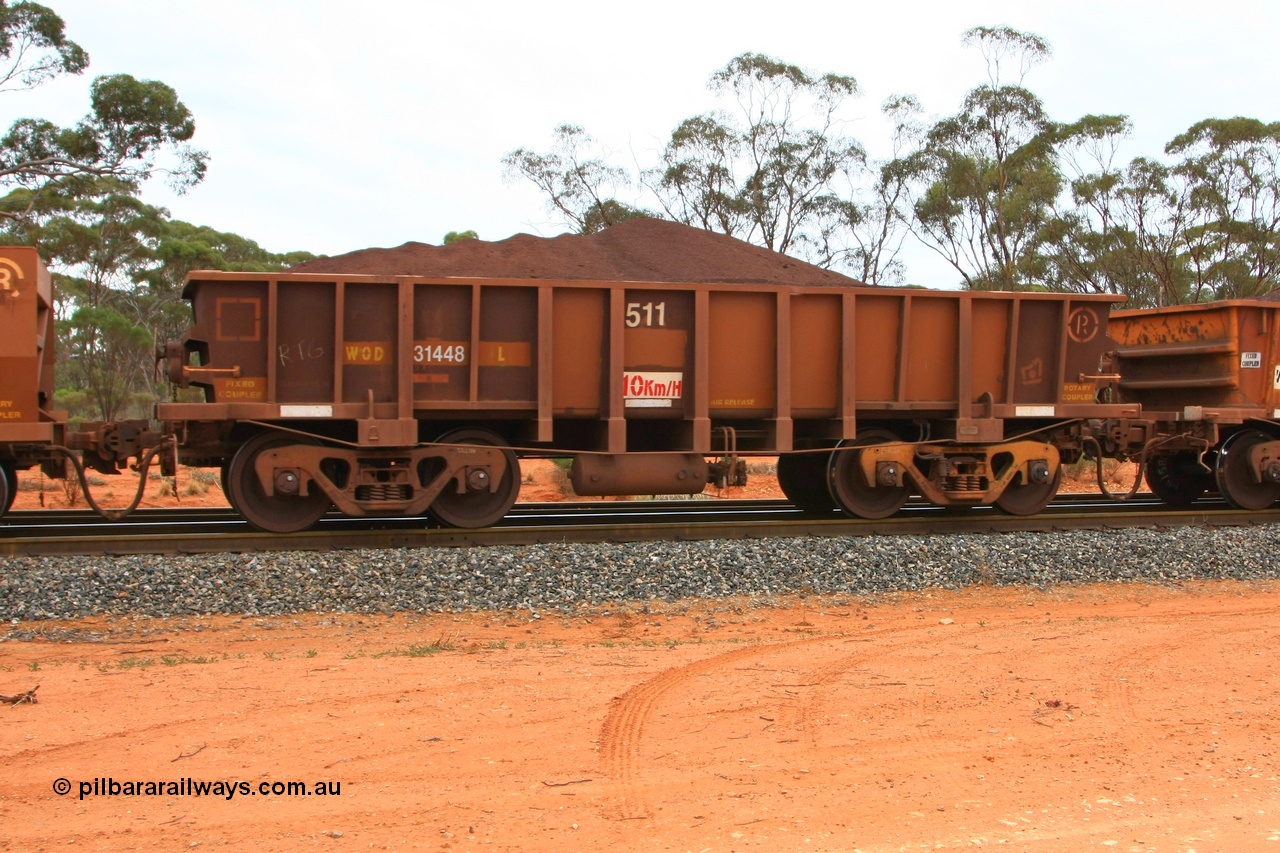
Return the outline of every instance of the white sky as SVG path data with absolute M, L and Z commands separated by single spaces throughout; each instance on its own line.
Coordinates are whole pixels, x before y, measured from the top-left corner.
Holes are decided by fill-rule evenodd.
M 447 231 L 475 229 L 483 239 L 496 240 L 521 232 L 550 236 L 565 231 L 530 184 L 504 182 L 499 158 L 518 146 L 547 150 L 556 124 L 579 123 L 616 153 L 618 161 L 650 165 L 680 119 L 721 106 L 705 85 L 710 74 L 740 52 L 757 51 L 810 70 L 853 75 L 864 92 L 849 108 L 850 130 L 875 156 L 888 154 L 878 108 L 888 94 L 914 93 L 932 117 L 954 113 L 968 89 L 985 81 L 985 66 L 977 51 L 960 46 L 960 34 L 970 26 L 1006 24 L 1048 38 L 1055 56 L 1026 79 L 1054 119 L 1067 122 L 1089 112 L 1130 115 L 1136 130 L 1123 155 L 1159 157 L 1166 141 L 1203 118 L 1247 115 L 1271 122 L 1280 118 L 1280 4 L 1266 0 L 1207 2 L 970 0 L 966 2 L 666 2 L 622 3 L 347 0 L 44 0 L 66 20 L 69 35 L 91 54 L 88 73 L 27 93 L 5 94 L 0 122 L 31 115 L 71 124 L 87 111 L 88 84 L 95 75 L 122 72 L 172 85 L 197 119 L 196 145 L 212 155 L 207 179 L 183 198 L 154 183 L 144 197 L 180 219 L 241 234 L 274 251 L 301 249 L 327 254 L 416 240 L 438 244 Z M 945 266 L 910 262 L 913 282 L 934 286 L 954 284 Z

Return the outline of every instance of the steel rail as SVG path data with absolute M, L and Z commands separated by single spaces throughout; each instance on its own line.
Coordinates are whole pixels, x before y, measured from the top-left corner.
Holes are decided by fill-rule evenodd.
M 888 519 L 871 521 L 833 514 L 829 517 L 806 516 L 783 501 L 679 501 L 522 504 L 498 526 L 479 530 L 427 528 L 423 519 L 351 519 L 332 515 L 308 532 L 283 535 L 256 532 L 224 509 L 202 509 L 175 515 L 173 510 L 141 510 L 129 521 L 111 523 L 86 517 L 83 525 L 71 524 L 68 515 L 36 525 L 42 511 L 12 512 L 10 526 L 0 528 L 0 556 L 164 554 L 451 547 L 672 540 L 679 541 L 817 536 L 940 535 L 964 533 L 1047 532 L 1076 529 L 1211 527 L 1280 523 L 1280 511 L 1243 512 L 1206 499 L 1194 506 L 1177 510 L 1150 499 L 1115 505 L 1092 495 L 1068 495 L 1038 515 L 1019 518 L 986 507 L 960 512 L 917 504 Z

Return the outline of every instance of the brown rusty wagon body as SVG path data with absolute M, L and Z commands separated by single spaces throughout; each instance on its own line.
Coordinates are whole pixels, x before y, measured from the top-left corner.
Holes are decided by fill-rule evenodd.
M 0 514 L 11 506 L 16 492 L 16 471 L 34 464 L 42 456 L 44 447 L 55 442 L 61 443 L 65 418 L 52 410 L 54 383 L 54 316 L 51 278 L 35 249 L 24 247 L 0 247 Z
M 1263 509 L 1280 498 L 1280 303 L 1258 300 L 1235 300 L 1148 310 L 1115 312 L 1109 322 L 1109 334 L 1116 341 L 1117 398 L 1143 407 L 1140 422 L 1120 425 L 1115 436 L 1130 454 L 1145 456 L 1147 482 L 1155 493 L 1171 504 L 1188 504 L 1207 491 L 1219 491 L 1228 502 L 1240 508 Z
M 183 460 L 222 467 L 232 502 L 257 525 L 273 529 L 305 528 L 332 503 L 348 514 L 430 512 L 449 524 L 487 525 L 503 515 L 519 490 L 518 455 L 573 455 L 573 481 L 580 494 L 694 493 L 734 471 L 737 455 L 780 455 L 779 476 L 787 493 L 802 507 L 874 516 L 892 513 L 911 492 L 945 504 L 997 503 L 1014 512 L 1034 512 L 1054 494 L 1061 457 L 1079 451 L 1081 419 L 1133 414 L 1132 407 L 1095 401 L 1111 299 L 1104 297 L 775 285 L 199 272 L 188 278 L 195 322 L 184 342 L 168 345 L 170 379 L 205 388 L 205 402 L 160 404 L 156 415 L 178 433 Z
M 60 480 L 73 473 L 89 505 L 104 515 L 119 517 L 132 510 L 141 498 L 147 465 L 158 455 L 164 437 L 150 430 L 148 421 L 86 422 L 73 431 L 68 425 L 66 412 L 54 409 L 56 347 L 52 277 L 34 247 L 0 246 L 0 516 L 12 506 L 18 486 L 18 473 L 38 465 L 44 475 Z M 127 510 L 103 509 L 94 502 L 85 477 L 85 465 L 103 473 L 113 473 L 130 458 L 137 458 L 141 472 L 133 504 Z M 166 463 L 164 473 L 173 473 Z

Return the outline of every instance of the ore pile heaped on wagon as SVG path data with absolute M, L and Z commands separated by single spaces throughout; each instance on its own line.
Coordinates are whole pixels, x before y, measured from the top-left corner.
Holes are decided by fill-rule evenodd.
M 724 235 L 662 220 L 642 218 L 629 220 L 592 235 L 563 235 L 547 238 L 518 234 L 501 241 L 463 240 L 442 247 L 412 241 L 396 248 L 369 248 L 307 262 L 291 268 L 292 272 L 335 274 L 409 275 L 425 277 L 459 276 L 522 279 L 676 282 L 764 283 L 812 286 L 857 286 L 863 284 L 854 279 Z

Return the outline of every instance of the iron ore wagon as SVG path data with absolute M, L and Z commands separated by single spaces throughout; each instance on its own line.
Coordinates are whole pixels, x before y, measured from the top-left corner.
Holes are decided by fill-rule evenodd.
M 704 282 L 635 282 L 292 273 L 267 274 L 196 272 L 185 287 L 195 320 L 184 340 L 166 345 L 167 372 L 174 385 L 203 388 L 203 402 L 159 404 L 156 415 L 177 439 L 180 462 L 221 468 L 229 501 L 251 524 L 275 532 L 304 530 L 333 506 L 345 514 L 430 514 L 444 524 L 477 528 L 500 520 L 518 496 L 521 455 L 571 456 L 573 487 L 582 496 L 700 493 L 710 482 L 736 476 L 740 456 L 777 456 L 781 488 L 801 508 L 875 518 L 893 514 L 912 493 L 941 505 L 993 504 L 1013 514 L 1037 513 L 1055 495 L 1063 462 L 1081 454 L 1086 419 L 1137 417 L 1137 406 L 1097 401 L 1112 297 Z
M 121 464 L 134 457 L 143 473 L 159 452 L 163 439 L 145 420 L 116 421 L 109 423 L 87 422 L 69 430 L 65 412 L 54 408 L 54 375 L 56 348 L 52 278 L 36 250 L 30 247 L 0 246 L 0 516 L 12 507 L 18 488 L 18 473 L 37 466 L 52 478 L 66 478 L 69 466 L 78 479 L 88 503 L 105 516 L 120 517 L 137 505 L 143 491 L 141 480 L 133 504 L 125 510 L 103 510 L 95 504 L 84 474 L 86 466 L 105 474 L 116 474 Z M 162 466 L 164 473 L 172 474 L 171 455 Z
M 63 443 L 63 420 L 53 410 L 55 343 L 53 301 L 51 277 L 33 247 L 1 247 L 0 252 L 0 513 L 9 509 L 16 495 L 17 471 L 45 461 L 47 445 Z
M 1119 375 L 1113 398 L 1140 405 L 1142 418 L 1110 424 L 1112 451 L 1145 462 L 1145 479 L 1154 494 L 1172 505 L 1188 505 L 1207 492 L 1218 492 L 1233 507 L 1260 511 L 1280 500 L 1280 302 L 1261 300 L 1232 300 L 1146 310 L 1118 311 L 1110 318 L 1109 333 L 1116 345 L 1114 368 Z

